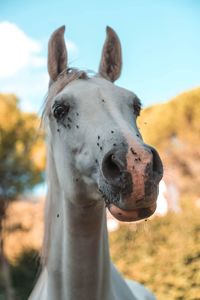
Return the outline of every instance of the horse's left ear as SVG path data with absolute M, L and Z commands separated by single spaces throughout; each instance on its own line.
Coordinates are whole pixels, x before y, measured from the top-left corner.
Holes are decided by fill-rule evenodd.
M 118 79 L 121 73 L 122 65 L 122 54 L 120 41 L 115 31 L 111 28 L 107 26 L 106 29 L 107 36 L 104 44 L 100 63 L 99 70 L 99 74 L 103 77 L 113 82 Z
M 59 28 L 51 35 L 48 46 L 48 69 L 49 75 L 51 80 L 54 81 L 56 80 L 59 74 L 67 68 L 67 50 L 65 44 L 64 38 L 65 26 L 63 26 Z

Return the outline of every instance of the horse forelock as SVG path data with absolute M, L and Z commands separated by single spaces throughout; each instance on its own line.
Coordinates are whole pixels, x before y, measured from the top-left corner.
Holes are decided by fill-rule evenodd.
M 52 100 L 57 94 L 63 90 L 65 86 L 69 84 L 71 82 L 78 79 L 89 79 L 88 72 L 74 68 L 68 68 L 61 72 L 57 78 L 56 81 L 50 81 L 48 92 L 43 105 L 42 120 L 42 121 L 45 125 L 46 118 L 50 115 L 51 110 Z

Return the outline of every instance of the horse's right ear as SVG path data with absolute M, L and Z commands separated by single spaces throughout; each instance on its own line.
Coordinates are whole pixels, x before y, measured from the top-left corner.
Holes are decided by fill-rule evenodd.
M 67 51 L 64 39 L 65 26 L 63 26 L 54 31 L 50 38 L 48 45 L 48 70 L 51 81 L 55 81 L 60 73 L 65 69 L 67 68 Z

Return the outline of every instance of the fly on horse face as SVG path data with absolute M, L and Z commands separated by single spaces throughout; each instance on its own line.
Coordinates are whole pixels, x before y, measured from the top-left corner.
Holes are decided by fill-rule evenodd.
M 110 260 L 106 219 L 106 206 L 116 219 L 129 222 L 147 218 L 153 214 L 156 208 L 156 202 L 158 191 L 158 185 L 163 173 L 162 163 L 156 150 L 150 146 L 144 143 L 136 124 L 136 120 L 141 108 L 140 100 L 134 93 L 113 84 L 119 78 L 122 66 L 121 47 L 119 39 L 113 29 L 107 26 L 107 36 L 103 48 L 98 74 L 91 77 L 84 71 L 68 67 L 67 58 L 67 51 L 64 40 L 64 26 L 55 31 L 50 38 L 48 52 L 48 70 L 50 78 L 49 88 L 44 110 L 43 117 L 47 134 L 47 143 L 48 161 L 47 165 L 48 191 L 46 206 L 44 245 L 44 260 L 42 273 L 29 299 L 35 300 L 136 300 L 155 299 L 151 292 L 138 283 L 124 280 Z

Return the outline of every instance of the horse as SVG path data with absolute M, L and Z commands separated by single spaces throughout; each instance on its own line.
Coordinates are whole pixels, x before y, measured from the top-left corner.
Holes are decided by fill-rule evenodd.
M 119 78 L 122 67 L 122 54 L 120 41 L 115 31 L 111 27 L 106 27 L 106 38 L 103 48 L 98 73 L 91 75 L 86 71 L 68 67 L 67 50 L 64 39 L 65 26 L 61 26 L 51 35 L 48 46 L 48 71 L 50 79 L 49 86 L 43 113 L 43 120 L 46 131 L 47 147 L 47 174 L 48 188 L 45 212 L 45 229 L 43 247 L 43 267 L 38 280 L 29 298 L 31 300 L 148 300 L 156 299 L 152 293 L 142 285 L 136 282 L 124 279 L 110 260 L 108 236 L 106 221 L 106 207 L 117 220 L 128 222 L 140 220 L 150 216 L 155 212 L 158 192 L 158 186 L 163 174 L 162 162 L 156 150 L 149 145 L 145 144 L 137 127 L 136 120 L 140 113 L 141 107 L 141 101 L 133 92 L 115 85 L 114 82 Z

